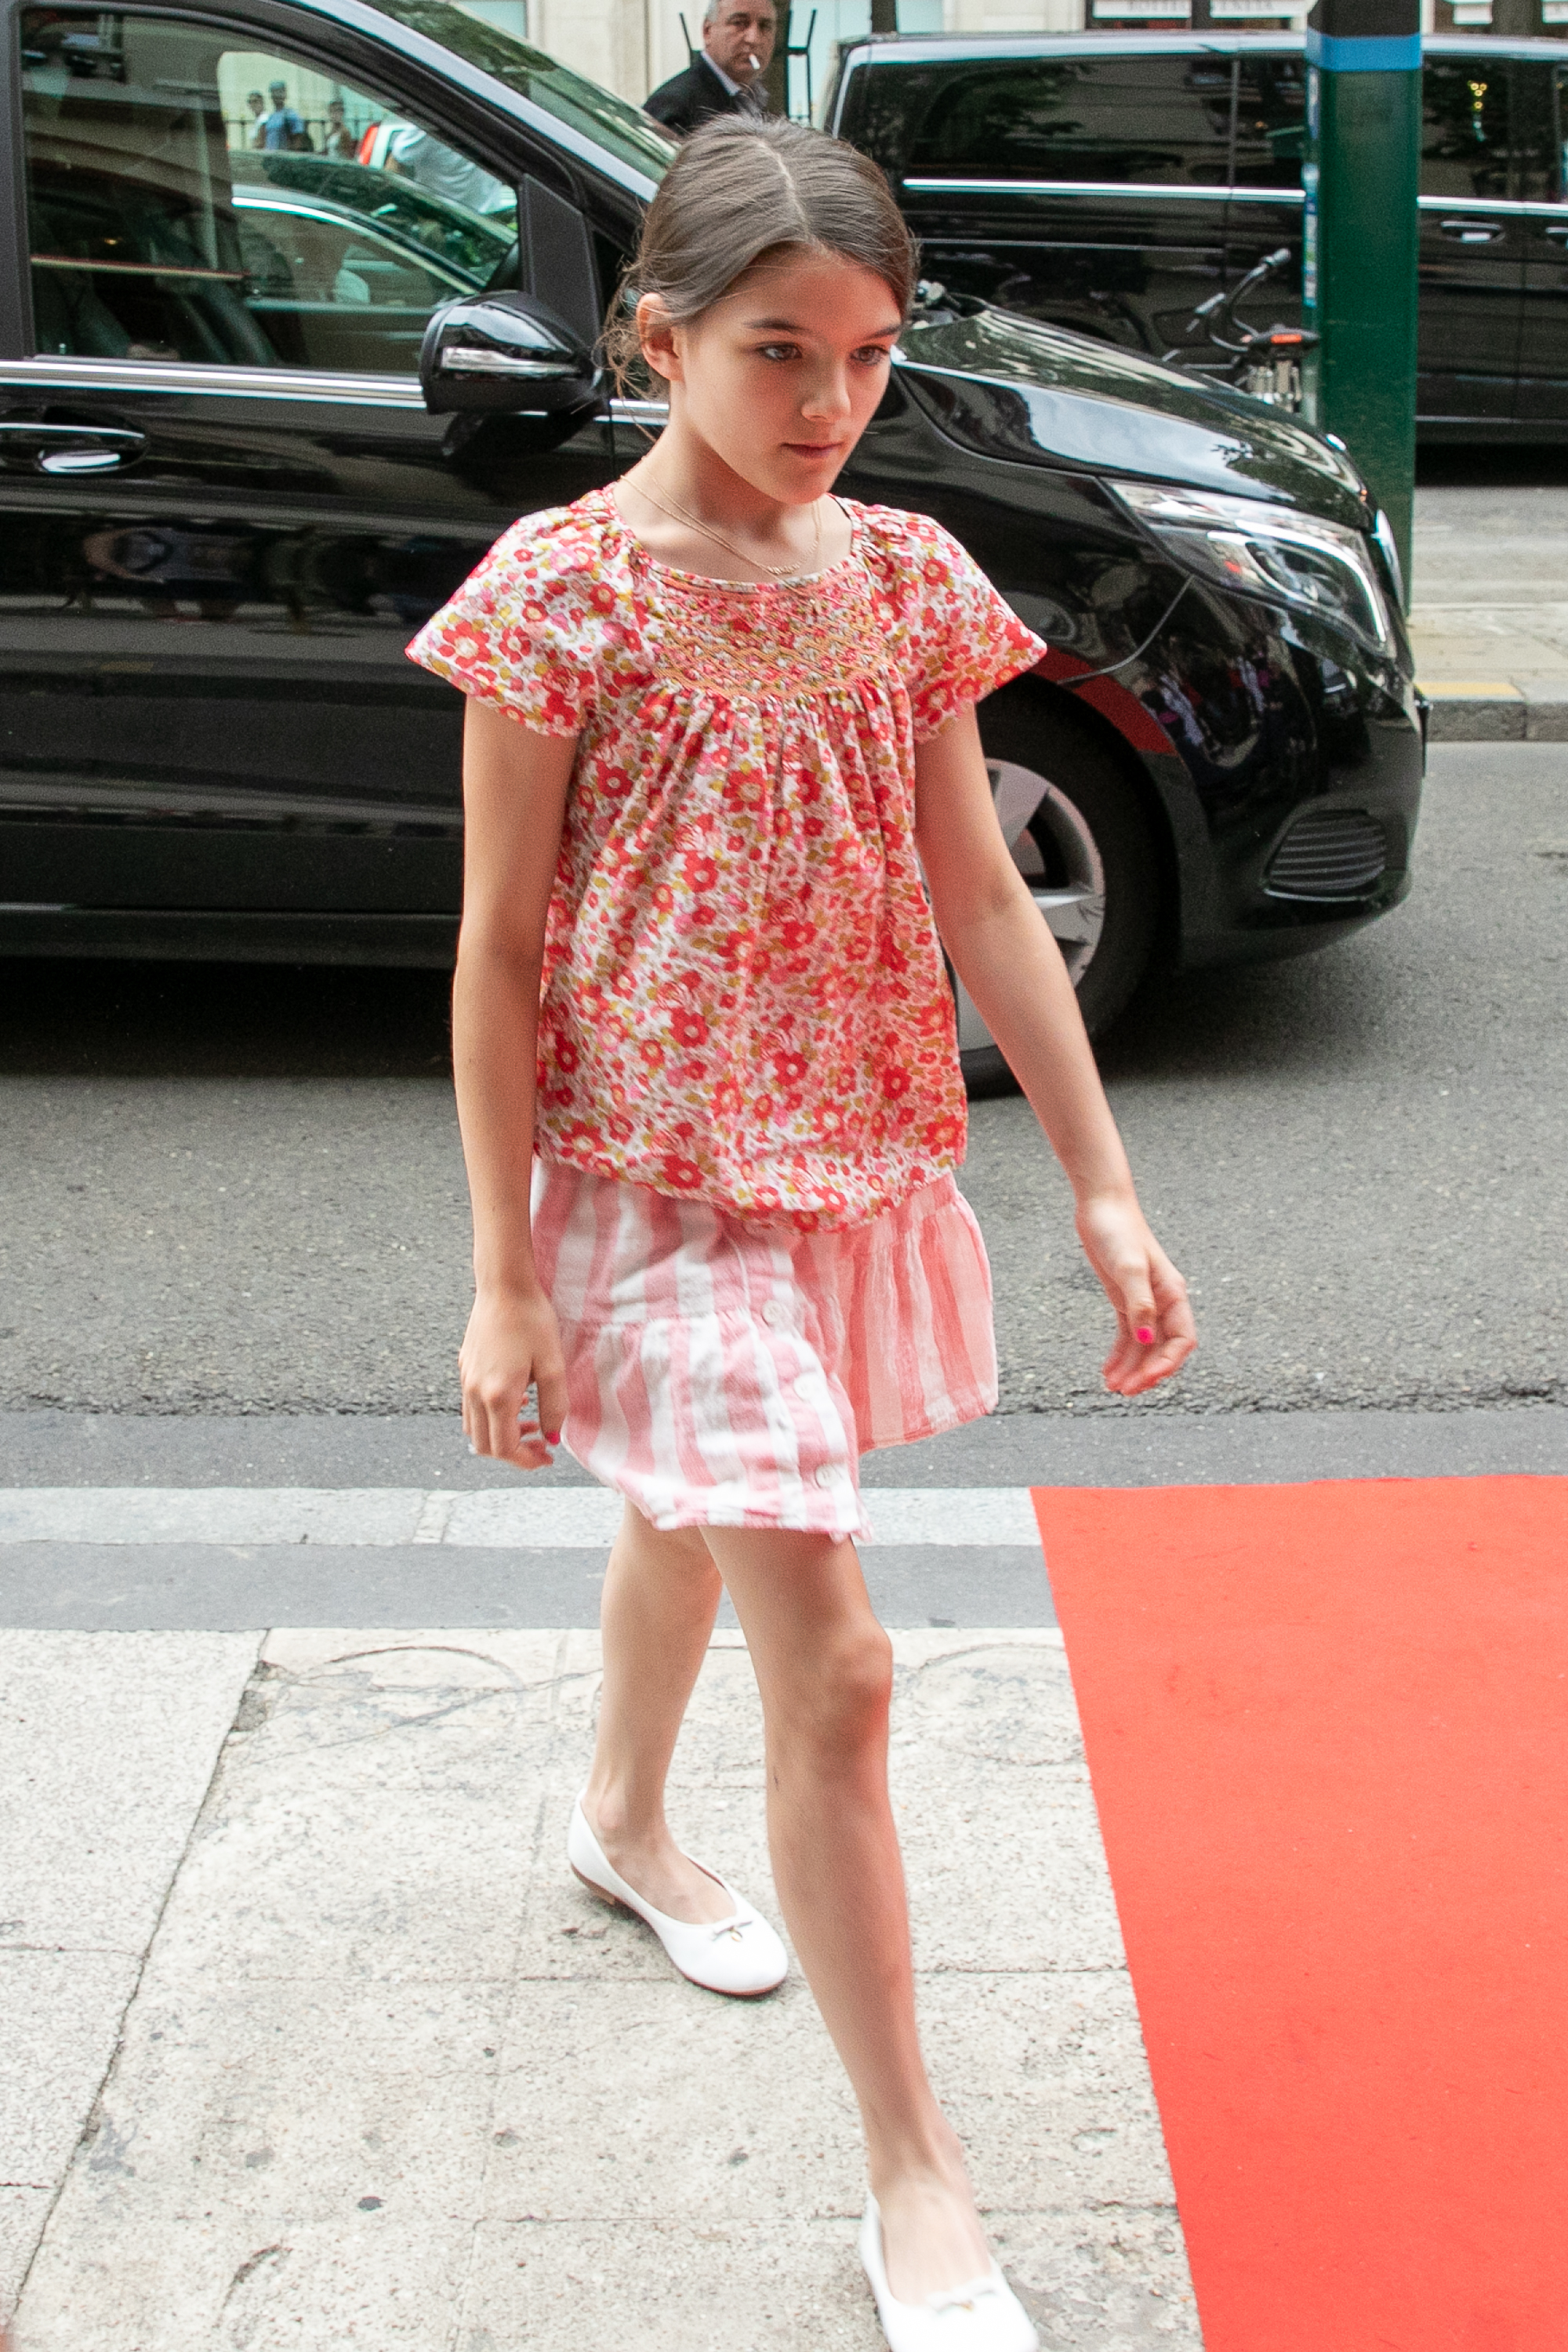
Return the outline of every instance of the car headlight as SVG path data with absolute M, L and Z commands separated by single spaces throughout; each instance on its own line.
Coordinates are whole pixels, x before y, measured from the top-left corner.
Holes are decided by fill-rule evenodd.
M 1307 610 L 1343 627 L 1380 652 L 1391 652 L 1396 641 L 1378 570 L 1367 537 L 1349 528 L 1293 509 L 1274 508 L 1258 500 L 1142 481 L 1116 480 L 1108 485 L 1158 535 L 1175 559 L 1200 575 L 1233 591 Z

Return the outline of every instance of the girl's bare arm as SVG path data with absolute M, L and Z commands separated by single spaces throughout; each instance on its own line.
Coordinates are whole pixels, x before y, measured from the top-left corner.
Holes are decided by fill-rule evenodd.
M 546 919 L 576 740 L 530 734 L 494 706 L 469 699 L 466 711 L 463 774 L 465 814 L 464 898 L 453 998 L 453 1052 L 458 1115 L 472 1207 L 475 1300 L 459 1356 L 465 1430 L 476 1450 L 531 1469 L 549 1463 L 566 1403 L 561 1346 L 553 1312 L 538 1281 L 531 1245 L 530 1197 L 534 1139 L 536 1040 Z M 536 1385 L 539 1420 L 519 1426 L 531 1381 Z
M 1060 952 L 1013 863 L 996 820 L 973 705 L 916 750 L 917 838 L 939 930 L 955 969 L 1025 1092 L 1074 1189 L 1079 1237 L 1118 1315 L 1118 1336 L 1103 1368 L 1107 1386 L 1127 1396 L 1148 1389 L 1174 1371 L 1197 1343 L 1184 1284 L 1147 1226 Z

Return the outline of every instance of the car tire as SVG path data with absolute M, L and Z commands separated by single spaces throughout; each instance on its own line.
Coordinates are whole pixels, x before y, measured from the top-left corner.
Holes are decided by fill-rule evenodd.
M 1014 856 L 1063 946 L 1089 1034 L 1102 1036 L 1124 1008 L 1148 966 L 1158 934 L 1162 876 L 1152 829 L 1136 789 L 1090 719 L 1061 695 L 1026 678 L 1001 688 L 979 708 L 980 733 L 1007 831 L 1039 786 L 1035 810 L 1014 842 Z M 1016 1083 L 1000 1050 L 987 1041 L 963 1042 L 981 1024 L 960 991 L 961 1061 L 971 1092 L 984 1093 Z M 1078 914 L 1068 902 L 1078 893 Z

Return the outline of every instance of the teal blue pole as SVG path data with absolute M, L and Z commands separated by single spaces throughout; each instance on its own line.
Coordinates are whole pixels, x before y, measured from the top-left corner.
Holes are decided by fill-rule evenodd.
M 1415 461 L 1418 196 L 1421 121 L 1420 0 L 1319 0 L 1307 26 L 1308 132 L 1304 183 L 1303 287 L 1305 322 L 1321 339 L 1305 369 L 1303 409 L 1310 421 L 1342 439 L 1394 529 L 1408 593 Z

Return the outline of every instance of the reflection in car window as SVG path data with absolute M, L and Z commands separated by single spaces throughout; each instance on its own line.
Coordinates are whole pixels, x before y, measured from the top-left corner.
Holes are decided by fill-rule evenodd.
M 1510 192 L 1516 199 L 1529 202 L 1559 201 L 1563 194 L 1562 105 L 1563 68 L 1543 62 L 1517 60 L 1511 61 L 1510 122 L 1511 165 Z
M 912 142 L 905 167 L 910 173 L 1047 181 L 1180 185 L 1224 185 L 1227 176 L 1232 67 L 1227 59 L 1179 55 L 1064 58 L 984 67 L 942 82 Z
M 676 142 L 653 119 L 494 25 L 477 18 L 445 0 L 376 0 L 385 14 L 458 55 L 656 182 L 661 177 L 676 152 Z
M 1427 58 L 1422 78 L 1423 116 L 1420 190 L 1425 196 L 1506 199 L 1510 193 L 1508 79 L 1506 62 L 1479 52 L 1473 58 Z
M 1294 188 L 1300 185 L 1306 127 L 1306 64 L 1303 57 L 1247 57 L 1238 59 L 1235 184 L 1240 186 Z
M 404 112 L 283 51 L 236 50 L 230 29 L 191 20 L 38 9 L 24 17 L 24 96 L 36 343 L 45 352 L 412 375 L 431 309 L 493 280 L 515 250 L 516 192 Z

